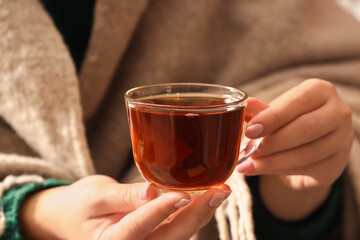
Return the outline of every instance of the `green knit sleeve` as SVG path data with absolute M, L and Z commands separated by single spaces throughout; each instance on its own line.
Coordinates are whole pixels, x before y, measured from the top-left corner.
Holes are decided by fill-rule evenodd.
M 273 216 L 266 208 L 262 202 L 258 189 L 259 176 L 247 177 L 247 182 L 251 190 L 253 201 L 253 215 L 255 228 L 255 232 L 257 239 L 265 240 L 270 239 L 285 240 L 289 239 L 294 240 L 302 240 L 337 239 L 336 237 L 340 233 L 342 205 L 342 178 L 340 178 L 334 183 L 330 194 L 326 201 L 312 214 L 308 217 L 300 221 L 292 222 L 288 222 L 280 220 Z
M 2 240 L 21 240 L 23 239 L 21 235 L 20 230 L 18 219 L 18 212 L 20 205 L 22 201 L 27 195 L 36 191 L 48 188 L 65 185 L 69 185 L 71 182 L 50 178 L 40 183 L 30 183 L 19 186 L 12 188 L 4 193 L 2 198 L 2 202 L 1 202 L 5 217 L 5 222 L 6 224 L 5 231 L 0 238 Z

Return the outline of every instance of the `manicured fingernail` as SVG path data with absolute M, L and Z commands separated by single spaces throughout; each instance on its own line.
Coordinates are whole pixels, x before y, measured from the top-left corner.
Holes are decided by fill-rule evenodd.
M 231 188 L 230 190 L 228 190 L 224 191 L 225 195 L 225 198 L 223 199 L 227 199 L 232 192 Z
M 247 174 L 253 171 L 254 170 L 254 166 L 253 162 L 249 159 L 246 160 L 238 165 L 236 168 L 236 169 L 238 172 Z
M 183 207 L 187 205 L 192 201 L 188 199 L 181 199 L 175 203 L 174 207 L 178 209 Z
M 246 128 L 246 132 L 245 132 L 247 137 L 252 138 L 256 138 L 261 137 L 259 136 L 263 133 L 264 129 L 264 126 L 261 124 L 258 123 L 256 124 L 251 125 Z
M 146 200 L 147 198 L 147 193 L 149 186 L 149 184 L 147 183 L 145 183 L 141 185 L 138 190 L 138 198 L 141 200 Z
M 215 192 L 209 202 L 209 206 L 213 208 L 216 208 L 217 207 L 222 203 L 226 196 L 224 192 L 217 192 L 216 194 Z

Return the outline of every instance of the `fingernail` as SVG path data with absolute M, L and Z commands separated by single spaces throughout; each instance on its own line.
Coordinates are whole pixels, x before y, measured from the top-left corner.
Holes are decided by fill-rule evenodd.
M 147 183 L 145 183 L 141 185 L 138 190 L 138 198 L 141 200 L 146 200 L 147 198 L 147 193 L 149 186 L 149 184 Z
M 254 170 L 254 166 L 253 162 L 249 159 L 246 160 L 238 165 L 236 168 L 237 171 L 241 173 L 245 173 L 246 174 L 252 172 Z
M 215 208 L 219 206 L 223 201 L 225 198 L 225 193 L 223 192 L 218 192 L 214 194 L 213 195 L 209 202 L 209 206 L 213 208 Z
M 228 190 L 224 191 L 225 195 L 225 198 L 223 199 L 227 199 L 232 192 L 231 188 L 230 190 Z
M 181 199 L 175 203 L 174 207 L 178 209 L 183 207 L 187 205 L 192 201 L 188 199 Z
M 261 137 L 259 136 L 263 133 L 264 129 L 264 126 L 261 124 L 258 123 L 256 124 L 251 125 L 246 128 L 246 132 L 245 133 L 248 138 L 256 138 Z

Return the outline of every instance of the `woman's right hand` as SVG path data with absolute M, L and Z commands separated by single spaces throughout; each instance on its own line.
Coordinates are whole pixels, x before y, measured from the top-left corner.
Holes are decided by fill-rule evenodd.
M 189 194 L 182 192 L 171 192 L 158 196 L 153 186 L 145 183 L 127 184 L 121 184 L 109 177 L 96 175 L 83 178 L 71 185 L 47 189 L 28 196 L 24 201 L 20 210 L 20 220 L 22 233 L 25 238 L 34 239 L 94 239 L 98 240 L 123 239 L 188 239 L 193 235 L 210 220 L 216 208 L 232 192 L 226 184 L 219 188 L 209 190 L 202 195 L 192 199 Z

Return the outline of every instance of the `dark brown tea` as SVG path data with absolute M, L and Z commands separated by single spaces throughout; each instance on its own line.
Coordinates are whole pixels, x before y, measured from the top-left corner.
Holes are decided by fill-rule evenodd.
M 239 107 L 218 112 L 207 111 L 205 106 L 221 105 L 227 103 L 228 99 L 211 95 L 172 95 L 168 96 L 160 96 L 138 100 L 142 102 L 174 106 L 174 110 L 164 112 L 159 108 L 150 108 L 139 105 L 128 108 L 128 113 L 132 142 L 134 159 L 140 171 L 145 178 L 160 188 L 197 191 L 221 184 L 229 177 L 237 163 L 242 133 L 244 117 L 244 107 Z M 203 111 L 191 111 L 200 106 L 205 107 Z M 177 111 L 176 106 L 182 106 L 181 111 Z

